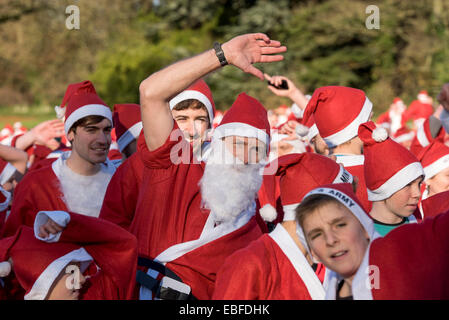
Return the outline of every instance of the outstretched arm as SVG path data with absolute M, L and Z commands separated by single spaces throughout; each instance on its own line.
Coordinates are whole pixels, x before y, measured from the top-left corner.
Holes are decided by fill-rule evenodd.
M 198 55 L 175 63 L 151 75 L 140 84 L 140 99 L 145 139 L 149 151 L 154 150 L 163 145 L 173 129 L 173 120 L 169 106 L 170 99 L 199 79 L 221 67 L 220 63 L 213 48 Z M 255 63 L 280 61 L 284 57 L 278 54 L 286 51 L 286 47 L 281 45 L 279 41 L 271 40 L 267 35 L 259 33 L 238 36 L 223 44 L 222 49 L 229 64 L 235 66 L 245 72 L 252 74 L 264 81 L 263 73 L 252 65 Z

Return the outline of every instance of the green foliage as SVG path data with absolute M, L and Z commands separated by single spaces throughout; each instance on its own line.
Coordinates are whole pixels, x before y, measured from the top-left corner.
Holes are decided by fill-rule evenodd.
M 435 98 L 444 82 L 449 82 L 447 67 L 449 59 L 449 3 L 444 0 L 403 1 L 389 0 L 368 2 L 363 0 L 199 0 L 143 0 L 121 1 L 117 0 L 75 1 L 81 12 L 81 30 L 71 32 L 65 28 L 65 7 L 74 1 L 62 1 L 48 0 L 34 12 L 22 11 L 24 16 L 0 24 L 0 46 L 2 50 L 0 61 L 0 72 L 2 79 L 0 86 L 0 105 L 23 104 L 58 104 L 68 84 L 88 79 L 93 81 L 101 97 L 110 105 L 127 102 L 139 102 L 138 88 L 141 81 L 151 74 L 173 62 L 201 52 L 211 47 L 214 41 L 225 41 L 236 35 L 249 32 L 263 32 L 287 45 L 284 61 L 257 66 L 271 75 L 280 74 L 290 78 L 306 93 L 311 94 L 319 86 L 340 85 L 363 89 L 374 104 L 376 115 L 388 108 L 394 97 L 399 95 L 407 104 L 416 98 L 417 91 L 425 89 Z M 207 81 L 211 87 L 218 109 L 228 108 L 241 91 L 256 97 L 268 108 L 291 103 L 288 99 L 276 97 L 266 87 L 266 83 L 233 67 L 229 66 L 208 76 Z M 380 8 L 380 29 L 369 30 L 364 26 L 368 15 L 365 10 L 370 3 Z M 17 8 L 12 5 L 2 7 L 7 16 L 17 16 Z

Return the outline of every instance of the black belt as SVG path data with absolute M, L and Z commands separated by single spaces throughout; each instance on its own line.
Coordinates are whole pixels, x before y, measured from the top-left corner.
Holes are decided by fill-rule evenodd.
M 161 280 L 158 280 L 150 276 L 146 273 L 140 270 L 137 270 L 136 281 L 141 285 L 145 287 L 154 292 L 156 297 L 163 300 L 196 300 L 192 293 L 188 294 L 179 291 L 173 288 L 164 286 L 161 285 Z M 147 258 L 138 257 L 138 265 L 141 266 L 150 268 L 154 270 L 175 281 L 182 283 L 182 279 L 164 265 Z

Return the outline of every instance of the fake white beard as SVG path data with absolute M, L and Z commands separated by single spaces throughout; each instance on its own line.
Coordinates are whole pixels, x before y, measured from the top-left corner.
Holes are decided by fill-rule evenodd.
M 97 174 L 90 176 L 86 176 L 80 175 L 74 172 L 67 166 L 65 160 L 61 167 L 59 179 L 64 196 L 64 201 L 70 211 L 88 216 L 95 217 L 99 216 L 107 186 L 113 174 L 105 165 L 101 164 L 101 169 Z
M 245 165 L 243 162 L 233 156 L 227 149 L 221 139 L 214 139 L 211 144 L 211 150 L 200 185 L 203 203 L 209 208 L 214 216 L 215 221 L 220 222 L 232 222 L 238 217 L 241 212 L 250 208 L 262 183 L 263 177 L 260 170 L 264 167 L 262 163 Z

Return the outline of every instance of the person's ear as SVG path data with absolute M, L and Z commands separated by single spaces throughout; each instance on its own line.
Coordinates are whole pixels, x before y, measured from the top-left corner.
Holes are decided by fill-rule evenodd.
M 67 139 L 70 143 L 74 143 L 73 142 L 75 135 L 75 130 L 70 130 L 67 135 Z
M 314 263 L 322 263 L 321 261 L 316 254 L 313 249 L 310 249 L 309 250 L 310 254 L 311 252 L 312 259 Z M 308 247 L 310 248 L 310 246 Z

